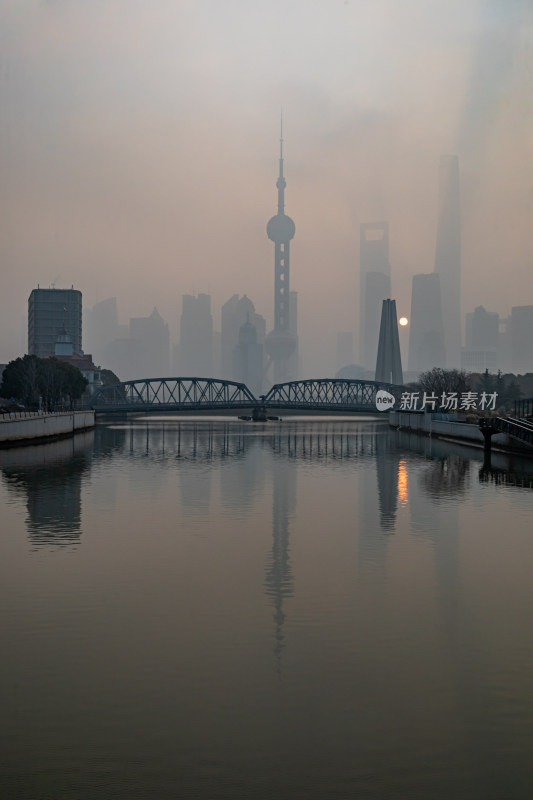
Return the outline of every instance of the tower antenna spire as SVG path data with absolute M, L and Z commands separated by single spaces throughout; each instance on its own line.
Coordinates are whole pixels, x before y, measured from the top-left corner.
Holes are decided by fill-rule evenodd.
M 281 108 L 280 123 L 280 147 L 279 170 L 279 176 L 276 184 L 278 191 L 278 214 L 284 214 L 284 191 L 286 184 L 283 173 L 283 114 Z
M 265 348 L 270 360 L 268 365 L 273 364 L 274 383 L 286 381 L 291 372 L 290 358 L 297 346 L 297 333 L 291 326 L 290 315 L 290 243 L 295 233 L 294 221 L 284 213 L 284 193 L 286 182 L 283 173 L 283 117 L 281 108 L 280 123 L 280 142 L 279 175 L 276 183 L 278 198 L 278 213 L 268 221 L 267 228 L 268 238 L 275 243 L 274 262 L 275 269 L 274 292 L 274 328 L 266 337 Z

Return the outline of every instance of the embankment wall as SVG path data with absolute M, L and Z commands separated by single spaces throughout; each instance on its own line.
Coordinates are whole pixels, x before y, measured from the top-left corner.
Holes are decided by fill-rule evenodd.
M 0 416 L 0 444 L 10 444 L 71 435 L 78 431 L 84 430 L 94 427 L 94 411 L 81 411 L 50 413 L 29 413 L 24 415 L 14 414 Z
M 389 426 L 399 429 L 416 431 L 422 434 L 459 441 L 476 446 L 484 447 L 484 437 L 477 424 L 473 424 L 433 419 L 431 413 L 417 413 L 397 411 L 389 411 Z M 492 449 L 508 451 L 532 452 L 530 447 L 502 433 L 493 434 L 491 445 Z

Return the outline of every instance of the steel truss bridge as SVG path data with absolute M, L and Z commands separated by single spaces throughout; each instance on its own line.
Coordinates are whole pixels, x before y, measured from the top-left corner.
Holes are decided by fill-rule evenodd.
M 383 390 L 395 396 L 397 401 L 403 387 L 373 381 L 338 379 L 313 379 L 273 385 L 267 394 L 256 398 L 245 384 L 226 380 L 178 377 L 129 381 L 102 387 L 93 394 L 89 405 L 98 413 L 114 414 L 133 412 L 137 413 L 188 412 L 240 410 L 247 411 L 255 420 L 266 419 L 269 411 L 291 410 L 310 413 L 320 412 L 337 413 L 378 413 L 375 402 L 377 391 Z

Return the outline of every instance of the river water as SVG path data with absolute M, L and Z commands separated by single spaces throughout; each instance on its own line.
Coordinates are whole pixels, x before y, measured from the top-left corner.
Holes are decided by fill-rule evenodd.
M 0 640 L 1 644 L 0 795 L 11 800 L 173 798 L 300 798 L 519 799 L 533 796 L 533 460 L 494 454 L 491 469 L 483 466 L 482 451 L 392 431 L 377 420 L 297 420 L 264 424 L 167 418 L 97 426 L 95 431 L 52 444 L 0 451 Z

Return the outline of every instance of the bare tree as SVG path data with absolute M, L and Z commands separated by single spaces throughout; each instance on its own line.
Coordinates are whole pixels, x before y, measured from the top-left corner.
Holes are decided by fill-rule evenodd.
M 444 369 L 437 366 L 432 369 L 420 374 L 417 386 L 420 390 L 429 393 L 433 393 L 440 398 L 444 392 L 447 394 L 453 392 L 461 393 L 471 390 L 471 375 L 463 370 L 451 369 Z

